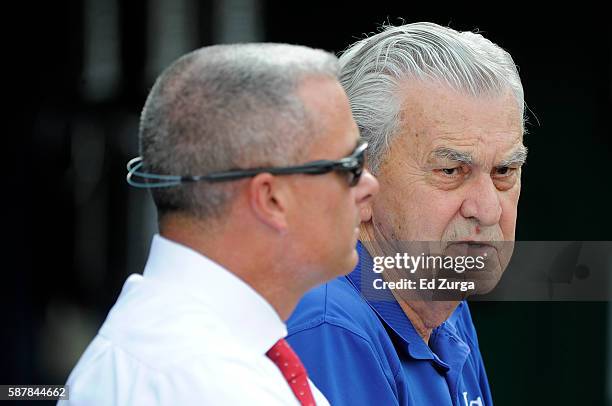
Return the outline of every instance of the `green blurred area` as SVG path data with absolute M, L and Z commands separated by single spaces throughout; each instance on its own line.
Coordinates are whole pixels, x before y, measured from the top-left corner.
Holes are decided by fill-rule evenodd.
M 607 345 L 609 339 L 607 323 L 607 302 L 578 303 L 564 302 L 477 302 L 470 305 L 495 404 L 499 406 L 512 405 L 605 405 Z

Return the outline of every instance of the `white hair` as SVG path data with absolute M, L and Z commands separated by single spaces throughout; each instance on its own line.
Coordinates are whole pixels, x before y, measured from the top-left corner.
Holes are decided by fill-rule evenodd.
M 472 32 L 461 32 L 432 23 L 420 22 L 395 27 L 389 26 L 379 33 L 353 44 L 340 57 L 340 80 L 348 96 L 353 114 L 362 136 L 369 144 L 368 152 L 369 166 L 373 173 L 377 173 L 392 136 L 396 133 L 401 104 L 397 93 L 400 85 L 407 79 L 412 79 L 445 84 L 456 90 L 472 96 L 491 95 L 500 95 L 510 90 L 516 99 L 524 126 L 524 94 L 518 71 L 510 54 L 483 36 Z

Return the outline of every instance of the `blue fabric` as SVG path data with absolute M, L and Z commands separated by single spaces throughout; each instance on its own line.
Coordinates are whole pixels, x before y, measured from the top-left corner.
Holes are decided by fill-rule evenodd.
M 336 279 L 307 293 L 288 321 L 288 340 L 307 368 L 309 376 L 333 406 L 350 405 L 432 405 L 477 406 L 492 405 L 491 395 L 474 327 L 467 303 L 462 301 L 449 319 L 432 332 L 428 346 L 422 339 L 388 290 L 366 290 L 371 288 L 370 278 L 374 277 L 371 257 L 359 243 L 359 264 L 350 275 Z

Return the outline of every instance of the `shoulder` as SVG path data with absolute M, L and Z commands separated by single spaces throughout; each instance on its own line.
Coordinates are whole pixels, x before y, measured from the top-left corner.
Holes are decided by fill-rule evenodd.
M 347 399 L 361 399 L 356 404 L 371 404 L 375 402 L 396 403 L 398 390 L 395 379 L 401 368 L 401 363 L 397 352 L 384 326 L 376 313 L 346 277 L 341 277 L 309 292 L 298 305 L 295 312 L 288 321 L 288 341 L 304 363 L 313 381 L 333 404 L 344 405 Z
M 392 377 L 400 367 L 398 354 L 382 322 L 376 313 L 346 277 L 341 277 L 309 292 L 298 305 L 295 312 L 288 321 L 288 340 L 301 357 L 307 358 L 307 362 L 329 362 L 322 357 L 333 357 L 339 361 L 338 365 L 352 364 L 371 365 L 384 370 L 388 378 Z M 361 356 L 354 356 L 357 352 Z
M 205 304 L 198 301 L 174 286 L 164 285 L 133 275 L 127 280 L 117 301 L 109 313 L 98 333 L 99 337 L 104 339 L 108 347 L 125 354 L 131 361 L 153 370 L 164 370 L 167 366 L 180 362 L 187 362 L 191 359 L 202 354 L 209 356 L 215 353 L 214 348 L 240 348 L 226 324 Z
M 67 381 L 70 388 L 70 401 L 65 403 L 71 405 L 143 404 L 152 405 L 177 404 L 242 404 L 251 403 L 271 405 L 282 405 L 287 403 L 291 393 L 285 390 L 277 390 L 277 381 L 268 374 L 257 368 L 257 360 L 245 359 L 243 354 L 238 353 L 234 356 L 228 351 L 199 354 L 188 359 L 178 360 L 172 364 L 168 363 L 161 368 L 142 362 L 98 335 Z M 241 391 L 235 391 L 235 382 L 240 382 Z
M 323 324 L 329 324 L 365 338 L 370 337 L 376 331 L 384 328 L 373 310 L 346 277 L 340 277 L 308 292 L 301 300 L 287 323 L 289 336 L 304 330 L 314 328 Z

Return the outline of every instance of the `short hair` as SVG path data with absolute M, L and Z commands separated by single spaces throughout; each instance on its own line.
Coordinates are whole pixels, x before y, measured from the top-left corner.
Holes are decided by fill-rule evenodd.
M 516 99 L 524 129 L 524 94 L 518 71 L 510 54 L 480 34 L 469 32 L 461 32 L 432 23 L 421 22 L 398 26 L 387 26 L 379 33 L 351 45 L 340 57 L 340 80 L 348 96 L 354 118 L 358 125 L 362 137 L 369 142 L 368 160 L 371 171 L 376 174 L 386 154 L 391 138 L 398 132 L 401 103 L 397 94 L 400 84 L 409 79 L 446 84 L 451 88 L 469 95 L 500 95 L 510 90 Z
M 338 59 L 330 53 L 305 47 L 282 44 L 252 44 L 219 45 L 201 48 L 180 58 L 160 75 L 149 94 L 141 115 L 139 131 L 140 153 L 143 160 L 143 169 L 153 173 L 177 175 L 199 175 L 230 169 L 294 164 L 301 154 L 308 148 L 310 139 L 316 134 L 317 122 L 310 117 L 296 91 L 301 81 L 309 77 L 328 77 L 338 81 Z M 160 218 L 168 212 L 184 212 L 201 219 L 222 215 L 237 190 L 234 182 L 184 184 L 177 187 L 152 189 L 152 195 Z

